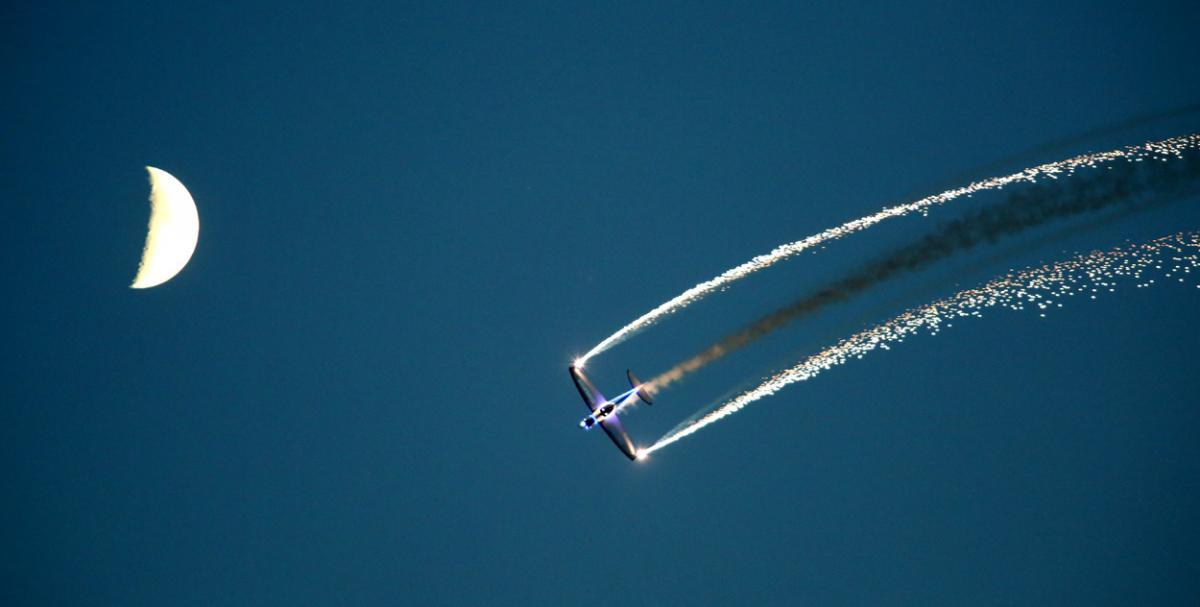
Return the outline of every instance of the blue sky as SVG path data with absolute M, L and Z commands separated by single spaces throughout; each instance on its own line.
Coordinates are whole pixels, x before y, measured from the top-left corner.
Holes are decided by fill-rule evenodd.
M 462 5 L 138 4 L 6 8 L 3 187 L 11 209 L 2 231 L 7 335 L 4 359 L 5 562 L 1 595 L 7 604 L 750 604 L 1195 603 L 1200 457 L 1195 288 L 1131 290 L 1039 320 L 1034 314 L 998 314 L 828 372 L 631 467 L 602 437 L 579 433 L 580 407 L 565 364 L 625 323 L 695 283 L 785 242 L 991 171 L 1197 130 L 1196 112 L 1115 128 L 1117 124 L 1198 102 L 1196 8 L 1188 3 L 908 4 L 898 8 L 699 3 Z M 1195 195 L 1165 208 L 1038 245 L 1015 237 L 1005 257 L 903 282 L 778 336 L 632 414 L 625 424 L 641 443 L 774 365 L 887 313 L 1020 265 L 1196 226 Z M 771 271 L 685 312 L 595 360 L 593 380 L 618 393 L 627 365 L 647 377 L 800 291 L 933 226 L 936 218 L 905 221 Z M 200 244 L 185 271 L 158 289 L 130 291 L 147 219 L 145 164 L 167 169 L 189 187 L 200 210 Z

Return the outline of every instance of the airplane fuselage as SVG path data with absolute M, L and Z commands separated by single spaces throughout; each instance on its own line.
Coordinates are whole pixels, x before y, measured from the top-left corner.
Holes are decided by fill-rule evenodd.
M 598 408 L 595 412 L 586 417 L 580 422 L 580 426 L 585 430 L 590 430 L 597 424 L 607 418 L 616 408 L 615 404 L 610 402 Z
M 586 431 L 591 429 L 617 411 L 627 402 L 637 394 L 639 388 L 634 388 L 611 401 L 607 401 L 603 404 L 599 406 L 589 415 L 580 421 L 580 427 Z

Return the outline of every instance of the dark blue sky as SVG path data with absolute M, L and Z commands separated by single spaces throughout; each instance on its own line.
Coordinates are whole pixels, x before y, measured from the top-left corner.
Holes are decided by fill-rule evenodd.
M 252 5 L 114 3 L 3 8 L 3 189 L 10 212 L 2 228 L 6 337 L 3 351 L 3 603 L 8 604 L 177 605 L 416 604 L 1194 604 L 1200 595 L 1200 372 L 1195 359 L 1200 294 L 1193 287 L 1128 290 L 1051 316 L 1000 313 L 832 370 L 632 466 L 602 437 L 578 432 L 582 408 L 566 374 L 566 363 L 633 318 L 697 282 L 780 244 L 980 174 L 1200 128 L 1197 112 L 1117 130 L 1108 126 L 1200 101 L 1198 9 L 1193 3 L 921 4 L 886 7 L 532 4 L 500 7 L 385 4 L 330 7 L 303 3 Z M 798 283 L 931 226 L 915 219 L 764 275 L 596 359 L 593 378 L 608 392 L 620 391 L 626 365 L 651 376 L 740 322 L 795 296 Z M 189 187 L 201 212 L 200 246 L 184 272 L 158 289 L 130 291 L 148 217 L 144 164 L 167 169 Z M 626 425 L 641 443 L 798 350 L 786 334 L 627 417 Z M 1198 225 L 1195 195 L 1164 210 L 1080 232 L 1047 248 L 1022 250 L 955 279 L 972 283 L 1013 266 Z M 804 346 L 824 344 L 869 321 L 857 313 L 811 322 Z M 895 299 L 888 292 L 861 304 L 865 313 Z

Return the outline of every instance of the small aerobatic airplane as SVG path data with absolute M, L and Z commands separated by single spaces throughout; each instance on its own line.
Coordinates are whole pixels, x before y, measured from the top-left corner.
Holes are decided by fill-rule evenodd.
M 601 426 L 612 441 L 631 460 L 637 459 L 637 450 L 628 434 L 624 430 L 616 413 L 636 396 L 648 405 L 653 404 L 643 385 L 631 371 L 626 371 L 632 389 L 611 400 L 605 398 L 577 366 L 573 365 L 568 368 L 572 378 L 581 396 L 591 413 L 579 423 L 584 430 L 591 430 L 597 423 Z

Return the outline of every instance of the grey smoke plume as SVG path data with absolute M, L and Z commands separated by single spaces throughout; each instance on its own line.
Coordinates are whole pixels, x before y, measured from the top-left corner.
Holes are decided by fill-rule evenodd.
M 918 270 L 984 243 L 993 243 L 1031 228 L 1066 218 L 1118 207 L 1130 209 L 1168 202 L 1195 192 L 1200 171 L 1200 154 L 1188 153 L 1172 160 L 1150 159 L 1121 163 L 1060 179 L 1036 183 L 1009 194 L 1001 201 L 944 224 L 913 243 L 898 248 L 817 291 L 763 316 L 735 333 L 730 334 L 651 380 L 650 386 L 659 389 L 771 333 L 789 323 L 838 302 L 844 301 L 898 275 Z

